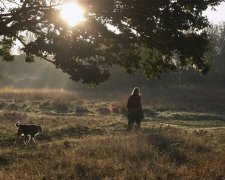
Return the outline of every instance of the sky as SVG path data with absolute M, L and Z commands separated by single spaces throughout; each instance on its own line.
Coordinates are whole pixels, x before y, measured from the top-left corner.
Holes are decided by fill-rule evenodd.
M 210 6 L 205 12 L 202 13 L 208 17 L 209 21 L 210 22 L 214 24 L 219 24 L 223 22 L 225 22 L 225 2 L 222 2 L 217 8 L 216 6 L 216 11 L 212 10 L 211 10 Z
M 202 13 L 208 17 L 209 21 L 210 22 L 214 24 L 222 24 L 220 23 L 225 22 L 225 2 L 221 3 L 217 8 L 216 6 L 216 11 L 212 10 L 211 10 L 210 6 L 204 13 Z

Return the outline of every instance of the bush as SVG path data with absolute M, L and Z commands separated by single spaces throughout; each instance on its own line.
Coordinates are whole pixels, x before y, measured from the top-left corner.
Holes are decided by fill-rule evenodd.
M 76 105 L 75 111 L 77 115 L 83 115 L 89 113 L 89 111 L 87 107 L 86 106 L 78 105 L 77 107 Z
M 57 100 L 53 102 L 52 107 L 52 108 L 58 112 L 62 113 L 66 113 L 68 110 L 69 104 L 66 102 L 62 100 Z

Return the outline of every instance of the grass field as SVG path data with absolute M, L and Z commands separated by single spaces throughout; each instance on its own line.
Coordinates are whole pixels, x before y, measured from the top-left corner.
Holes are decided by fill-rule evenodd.
M 44 90 L 40 91 L 28 90 L 2 89 L 0 94 L 0 179 L 86 179 L 190 179 L 225 179 L 225 114 L 222 110 L 223 103 L 220 109 L 215 110 L 199 109 L 170 106 L 160 106 L 160 102 L 152 104 L 147 101 L 143 103 L 143 107 L 145 114 L 145 118 L 142 124 L 142 129 L 138 132 L 126 132 L 126 98 L 122 98 L 118 100 L 103 101 L 99 99 L 87 99 L 79 96 L 75 93 L 67 92 L 56 90 Z M 14 147 L 17 129 L 14 124 L 19 121 L 23 124 L 40 124 L 44 130 L 37 138 L 40 144 L 36 145 L 32 142 L 26 147 L 21 139 L 18 146 Z

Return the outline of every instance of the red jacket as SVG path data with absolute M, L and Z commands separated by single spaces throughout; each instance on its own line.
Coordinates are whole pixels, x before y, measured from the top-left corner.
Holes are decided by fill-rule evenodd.
M 138 95 L 132 95 L 128 98 L 127 107 L 128 111 L 130 109 L 136 109 L 141 108 L 141 97 Z

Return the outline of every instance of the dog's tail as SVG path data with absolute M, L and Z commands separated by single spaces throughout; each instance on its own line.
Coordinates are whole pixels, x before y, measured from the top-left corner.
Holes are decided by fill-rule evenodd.
M 15 124 L 16 127 L 20 127 L 20 122 L 18 120 Z

